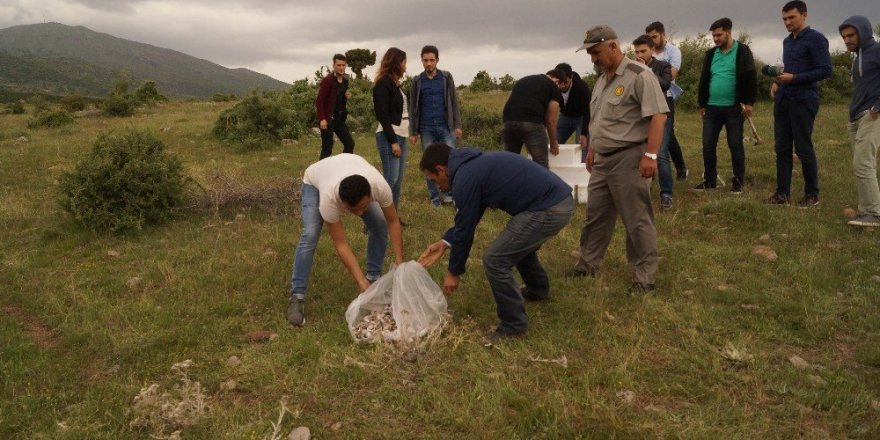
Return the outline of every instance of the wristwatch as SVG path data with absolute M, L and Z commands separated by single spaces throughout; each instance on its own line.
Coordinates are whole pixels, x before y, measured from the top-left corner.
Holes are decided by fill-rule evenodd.
M 656 153 L 649 153 L 647 152 L 643 155 L 651 159 L 656 161 L 658 156 Z

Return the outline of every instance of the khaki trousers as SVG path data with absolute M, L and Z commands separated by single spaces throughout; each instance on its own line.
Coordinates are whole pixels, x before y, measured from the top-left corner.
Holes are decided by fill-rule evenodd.
M 629 264 L 633 274 L 633 281 L 644 284 L 654 284 L 658 268 L 657 234 L 654 223 L 648 183 L 639 173 L 638 167 L 646 146 L 642 144 L 605 156 L 596 153 L 588 189 L 589 195 L 586 210 L 586 218 L 581 230 L 580 247 L 580 258 L 575 268 L 592 274 L 598 269 L 610 243 L 618 214 L 620 215 L 626 229 L 626 251 Z
M 878 151 L 880 147 L 880 118 L 874 120 L 867 114 L 849 125 L 850 140 L 853 148 L 853 169 L 857 180 L 858 200 L 858 213 L 880 216 L 880 189 L 878 183 L 876 163 Z

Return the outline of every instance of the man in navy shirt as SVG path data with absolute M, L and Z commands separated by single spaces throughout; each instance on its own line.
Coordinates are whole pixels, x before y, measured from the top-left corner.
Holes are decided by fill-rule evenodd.
M 528 325 L 523 300 L 544 300 L 549 294 L 549 277 L 538 259 L 537 252 L 543 244 L 567 225 L 573 215 L 574 203 L 569 186 L 557 176 L 542 166 L 519 155 L 508 152 L 483 152 L 473 148 L 453 149 L 444 143 L 434 143 L 427 148 L 420 163 L 421 171 L 442 190 L 451 190 L 457 210 L 453 227 L 446 232 L 442 239 L 428 246 L 418 261 L 426 267 L 436 262 L 445 252 L 447 248 L 451 248 L 447 272 L 444 279 L 444 293 L 448 295 L 457 289 L 473 243 L 476 228 L 487 208 L 496 208 L 512 216 L 497 238 L 487 247 L 482 258 L 484 270 L 497 305 L 497 314 L 501 324 L 487 336 L 490 343 L 500 339 L 525 335 Z M 517 268 L 525 284 L 522 288 L 516 283 L 512 270 Z
M 783 56 L 784 72 L 777 76 L 771 88 L 771 96 L 775 100 L 774 115 L 777 186 L 774 194 L 764 201 L 770 204 L 788 204 L 791 199 L 791 185 L 793 161 L 792 154 L 792 145 L 801 162 L 804 179 L 804 196 L 797 204 L 801 207 L 817 206 L 819 202 L 818 165 L 811 137 L 814 123 L 819 107 L 819 81 L 829 78 L 832 72 L 828 41 L 824 35 L 806 25 L 807 7 L 803 1 L 796 0 L 786 3 L 782 10 L 782 19 L 790 34 L 783 42 Z

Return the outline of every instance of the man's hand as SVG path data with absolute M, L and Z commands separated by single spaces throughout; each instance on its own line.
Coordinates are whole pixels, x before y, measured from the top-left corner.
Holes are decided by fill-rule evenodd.
M 706 110 L 706 108 L 702 107 L 699 110 L 701 118 L 705 118 Z
M 432 265 L 443 256 L 447 248 L 446 243 L 441 240 L 429 245 L 418 259 L 418 263 L 427 268 Z
M 391 145 L 392 150 L 392 154 L 396 157 L 400 157 L 402 153 L 401 147 L 400 146 L 398 142 L 396 142 Z
M 588 152 L 586 159 L 586 168 L 588 172 L 592 173 L 595 154 L 595 153 L 594 149 L 590 149 Z
M 409 137 L 410 143 L 414 145 L 418 143 L 419 137 L 420 136 L 414 135 L 413 135 Z
M 880 111 L 875 111 L 872 107 L 869 111 L 869 115 L 872 119 L 873 120 L 877 120 L 880 115 Z
M 462 129 L 458 128 L 454 129 L 454 134 L 456 138 L 456 139 L 460 139 L 464 136 L 463 135 Z
M 653 178 L 657 171 L 657 160 L 650 159 L 649 157 L 643 155 L 640 161 L 639 168 L 640 175 L 645 178 Z
M 550 153 L 555 156 L 557 156 L 559 153 L 559 144 L 556 142 L 552 142 L 550 145 Z
M 792 83 L 795 77 L 792 73 L 784 72 L 782 73 L 776 77 L 776 83 L 780 84 L 785 85 Z
M 451 273 L 447 271 L 444 278 L 444 285 L 443 287 L 444 295 L 447 296 L 451 295 L 458 287 L 460 283 L 460 276 Z
M 358 284 L 360 290 L 360 294 L 362 294 L 367 290 L 370 285 L 370 283 L 365 277 L 361 277 L 363 278 L 357 280 L 357 284 Z
M 328 126 L 328 123 L 326 119 L 320 120 L 319 125 L 319 126 L 321 130 L 326 130 Z
M 752 114 L 753 110 L 753 106 L 751 105 L 746 104 L 742 104 L 742 113 L 746 118 L 750 118 Z
M 582 151 L 587 151 L 589 148 L 589 138 L 585 135 L 580 135 L 579 137 L 579 141 L 580 147 Z
M 771 99 L 775 99 L 775 95 L 778 89 L 778 84 L 775 82 L 774 81 L 771 85 L 770 90 L 770 95 Z

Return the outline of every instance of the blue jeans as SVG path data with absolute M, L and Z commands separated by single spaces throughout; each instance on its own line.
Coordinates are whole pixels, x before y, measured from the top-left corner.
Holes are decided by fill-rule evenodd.
M 534 161 L 546 168 L 549 168 L 548 147 L 549 142 L 545 126 L 539 123 L 508 121 L 503 123 L 502 134 L 502 138 L 505 150 L 517 154 L 521 154 L 523 144 L 525 144 L 528 152 Z
M 393 155 L 391 146 L 381 131 L 376 134 L 376 142 L 379 154 L 382 164 L 382 172 L 392 191 L 394 205 L 399 211 L 399 203 L 402 184 L 406 165 L 407 153 L 406 137 L 396 136 L 401 149 L 401 155 L 398 157 Z
M 792 143 L 794 150 L 801 162 L 804 181 L 804 194 L 818 196 L 819 192 L 818 183 L 818 165 L 811 137 L 814 123 L 819 107 L 819 100 L 800 101 L 787 98 L 783 98 L 780 102 L 776 102 L 774 108 L 774 123 L 777 178 L 776 194 L 790 196 L 793 164 L 792 153 Z
M 573 198 L 569 196 L 561 202 L 545 210 L 534 212 L 524 211 L 512 217 L 499 235 L 487 248 L 482 259 L 485 273 L 491 287 L 497 308 L 497 314 L 500 321 L 499 330 L 509 333 L 519 333 L 527 330 L 528 322 L 520 289 L 513 276 L 512 269 L 515 265 L 529 290 L 538 296 L 546 296 L 549 292 L 549 277 L 538 259 L 537 252 L 545 241 L 554 236 L 568 224 L 573 214 L 574 206 Z
M 319 192 L 317 188 L 308 184 L 303 184 L 301 192 L 301 204 L 302 230 L 298 244 L 296 248 L 291 279 L 291 295 L 301 299 L 304 298 L 321 230 L 324 222 L 319 211 Z M 382 211 L 377 202 L 372 202 L 365 213 L 361 217 L 368 232 L 366 268 L 366 277 L 370 280 L 378 279 L 381 274 L 388 241 L 388 227 Z
M 421 144 L 422 152 L 431 144 L 435 142 L 443 142 L 453 148 L 456 148 L 456 140 L 453 132 L 444 127 L 435 126 L 431 127 L 420 127 Z M 433 204 L 438 205 L 442 203 L 440 192 L 432 181 L 425 179 L 430 199 Z
M 581 130 L 583 121 L 583 117 L 570 117 L 563 115 L 560 113 L 557 120 L 557 140 L 559 144 L 564 144 L 572 134 L 575 134 L 575 140 L 571 143 L 579 143 L 579 138 L 581 134 Z
M 671 143 L 674 118 L 667 118 L 665 125 L 663 137 L 659 151 L 658 158 L 658 168 L 660 195 L 667 195 L 671 197 L 673 193 L 673 181 L 669 148 Z
M 740 105 L 726 106 L 716 106 L 708 105 L 703 118 L 703 129 L 702 133 L 703 143 L 704 180 L 711 184 L 717 183 L 717 144 L 722 127 L 726 128 L 728 145 L 731 155 L 733 178 L 743 183 L 745 168 L 745 152 L 743 144 L 743 126 L 744 118 Z

